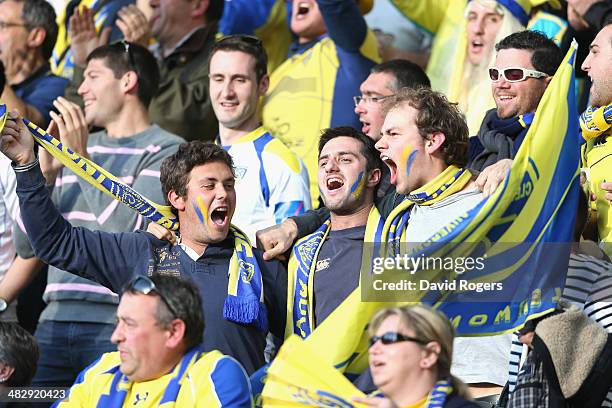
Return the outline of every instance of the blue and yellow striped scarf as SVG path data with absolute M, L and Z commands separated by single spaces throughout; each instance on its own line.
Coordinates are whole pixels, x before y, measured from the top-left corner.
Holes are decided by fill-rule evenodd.
M 318 255 L 331 229 L 331 221 L 327 220 L 317 231 L 299 240 L 294 246 L 289 260 L 288 275 L 287 324 L 285 332 L 285 339 L 294 334 L 299 336 L 303 339 L 309 336 L 315 329 L 314 300 L 314 279 Z M 378 211 L 373 205 L 368 217 L 365 236 L 380 233 L 383 223 Z M 365 245 L 363 253 L 367 253 L 371 249 Z M 335 311 L 328 318 L 336 318 Z
M 587 141 L 594 139 L 602 134 L 612 127 L 612 105 L 609 105 L 596 108 L 589 106 L 585 112 L 580 117 L 580 125 L 582 132 L 582 137 Z
M 453 392 L 453 388 L 449 381 L 445 380 L 441 380 L 436 383 L 431 391 L 428 396 L 426 402 L 424 406 L 426 408 L 443 408 L 445 404 L 447 397 Z
M 293 289 L 288 291 L 288 306 L 286 336 L 287 337 L 294 333 L 302 338 L 308 337 L 314 329 L 314 277 L 318 255 L 321 248 L 331 228 L 331 221 L 327 220 L 317 231 L 301 239 L 294 245 L 289 262 L 288 275 L 288 288 Z
M 399 253 L 401 242 L 405 242 L 410 237 L 406 237 L 406 231 L 412 206 L 415 204 L 422 206 L 432 205 L 460 191 L 470 182 L 471 174 L 467 169 L 461 169 L 453 165 L 451 165 L 435 178 L 424 186 L 414 191 L 407 195 L 405 200 L 396 207 L 387 218 L 382 229 L 382 240 L 371 236 L 366 236 L 366 240 L 370 239 L 374 242 L 385 242 L 387 246 L 393 252 L 387 252 L 387 255 Z
M 236 227 L 232 226 L 231 231 L 235 236 L 234 254 L 230 260 L 229 271 L 228 293 L 224 305 L 224 318 L 237 323 L 246 324 L 253 324 L 263 332 L 268 332 L 268 322 L 264 299 L 263 277 L 251 245 L 246 235 Z
M 169 206 L 157 204 L 146 198 L 129 186 L 120 181 L 116 177 L 88 159 L 81 157 L 66 146 L 33 123 L 24 118 L 24 122 L 37 143 L 78 176 L 96 188 L 139 213 L 150 221 L 157 223 L 170 230 L 177 231 L 179 226 L 178 220 Z M 6 118 L 6 106 L 2 105 L 0 109 L 0 115 Z
M 148 199 L 129 186 L 119 181 L 116 177 L 88 159 L 81 157 L 56 139 L 28 120 L 23 119 L 35 141 L 79 177 L 109 196 L 138 212 L 149 220 L 172 230 L 178 230 L 179 225 L 178 220 L 172 212 L 170 207 L 157 204 Z M 263 331 L 268 331 L 268 322 L 264 303 L 263 280 L 260 268 L 254 255 L 252 247 L 246 235 L 232 225 L 231 230 L 235 237 L 234 254 L 230 260 L 229 273 L 228 294 L 224 306 L 224 318 L 242 324 L 253 324 Z M 6 105 L 0 105 L 0 131 L 7 119 Z

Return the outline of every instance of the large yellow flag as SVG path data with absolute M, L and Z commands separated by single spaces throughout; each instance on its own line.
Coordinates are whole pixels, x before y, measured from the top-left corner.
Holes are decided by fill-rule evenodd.
M 320 357 L 312 347 L 298 336 L 294 335 L 287 339 L 267 372 L 267 378 L 263 396 L 265 407 L 287 407 L 294 406 L 365 407 L 365 405 L 353 403 L 352 398 L 366 396 L 360 391 L 345 377 Z
M 571 242 L 577 203 L 579 156 L 578 124 L 574 100 L 573 66 L 576 49 L 573 45 L 544 94 L 530 128 L 517 154 L 508 177 L 493 195 L 431 237 L 414 256 L 421 255 L 456 258 L 465 257 L 484 257 L 484 268 L 466 271 L 459 278 L 473 285 L 488 283 L 502 284 L 503 289 L 494 293 L 474 290 L 416 290 L 399 299 L 379 297 L 380 302 L 365 302 L 362 297 L 372 292 L 369 287 L 377 277 L 363 268 L 360 285 L 306 340 L 322 359 L 347 374 L 358 374 L 367 366 L 367 342 L 365 331 L 370 318 L 377 310 L 393 304 L 419 301 L 433 305 L 445 313 L 453 322 L 459 335 L 487 335 L 514 331 L 522 326 L 527 319 L 547 312 L 555 306 L 562 289 L 569 255 L 567 243 Z M 443 280 L 447 275 L 427 275 L 429 280 Z

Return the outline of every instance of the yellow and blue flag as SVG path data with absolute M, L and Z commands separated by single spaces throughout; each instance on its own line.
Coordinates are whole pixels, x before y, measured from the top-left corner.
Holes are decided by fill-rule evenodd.
M 430 239 L 431 247 L 424 252 L 456 259 L 460 257 L 482 258 L 484 268 L 474 268 L 462 274 L 459 279 L 475 285 L 497 285 L 494 291 L 460 290 L 445 293 L 429 290 L 420 301 L 438 306 L 454 323 L 458 334 L 470 335 L 507 333 L 521 327 L 530 316 L 546 313 L 555 307 L 563 287 L 569 258 L 569 245 L 572 241 L 578 201 L 579 175 L 579 153 L 578 118 L 575 113 L 574 64 L 576 49 L 575 44 L 569 51 L 541 100 L 529 131 L 516 156 L 509 174 L 502 186 L 489 198 L 470 211 L 442 236 L 436 234 Z
M 573 45 L 548 87 L 538 107 L 532 124 L 515 158 L 508 176 L 494 194 L 432 236 L 414 256 L 424 255 L 456 258 L 483 257 L 483 270 L 472 268 L 458 277 L 472 284 L 485 283 L 501 283 L 504 289 L 496 292 L 492 300 L 490 291 L 479 293 L 475 290 L 464 291 L 424 290 L 412 295 L 411 301 L 428 303 L 443 311 L 454 323 L 459 335 L 487 335 L 514 331 L 522 326 L 527 319 L 546 313 L 554 308 L 562 290 L 569 258 L 568 243 L 572 241 L 579 186 L 579 152 L 578 119 L 574 112 L 574 61 L 577 48 Z M 362 295 L 366 293 L 367 280 L 362 276 L 359 289 L 355 291 L 306 339 L 324 360 L 346 374 L 357 374 L 367 367 L 367 341 L 365 330 L 372 315 L 383 307 L 411 302 L 402 299 L 382 299 L 378 302 L 363 301 Z M 428 279 L 443 281 L 444 275 L 428 275 Z

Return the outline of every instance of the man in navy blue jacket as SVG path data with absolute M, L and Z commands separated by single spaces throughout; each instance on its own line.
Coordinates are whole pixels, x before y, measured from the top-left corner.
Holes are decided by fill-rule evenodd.
M 206 351 L 216 349 L 237 359 L 246 369 L 249 374 L 264 364 L 265 337 L 268 329 L 279 338 L 283 338 L 286 316 L 286 272 L 280 263 L 263 261 L 260 251 L 240 243 L 240 234 L 229 227 L 236 203 L 232 158 L 221 148 L 212 144 L 196 141 L 181 145 L 176 153 L 165 160 L 161 168 L 162 187 L 180 223 L 178 246 L 160 240 L 147 233 L 108 233 L 73 227 L 58 212 L 51 201 L 33 149 L 33 138 L 19 117 L 15 115 L 8 119 L 0 136 L 0 150 L 11 159 L 15 171 L 22 218 L 36 255 L 45 262 L 69 272 L 94 280 L 118 293 L 137 274 L 168 274 L 193 280 L 200 290 L 206 324 L 203 343 Z

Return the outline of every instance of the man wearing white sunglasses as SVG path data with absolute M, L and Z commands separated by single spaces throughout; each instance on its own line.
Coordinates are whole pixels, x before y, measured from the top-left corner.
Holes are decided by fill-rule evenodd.
M 492 92 L 497 108 L 488 111 L 476 137 L 470 138 L 470 161 L 468 165 L 471 169 L 479 171 L 487 170 L 479 180 L 486 189 L 485 179 L 497 175 L 503 179 L 511 162 L 504 159 L 513 159 L 526 134 L 536 109 L 545 90 L 562 60 L 562 52 L 554 42 L 538 32 L 530 31 L 522 31 L 510 35 L 496 45 L 497 54 L 494 66 L 489 69 Z M 494 190 L 498 183 L 491 183 L 490 188 Z M 482 191 L 486 194 L 492 193 L 492 191 Z

